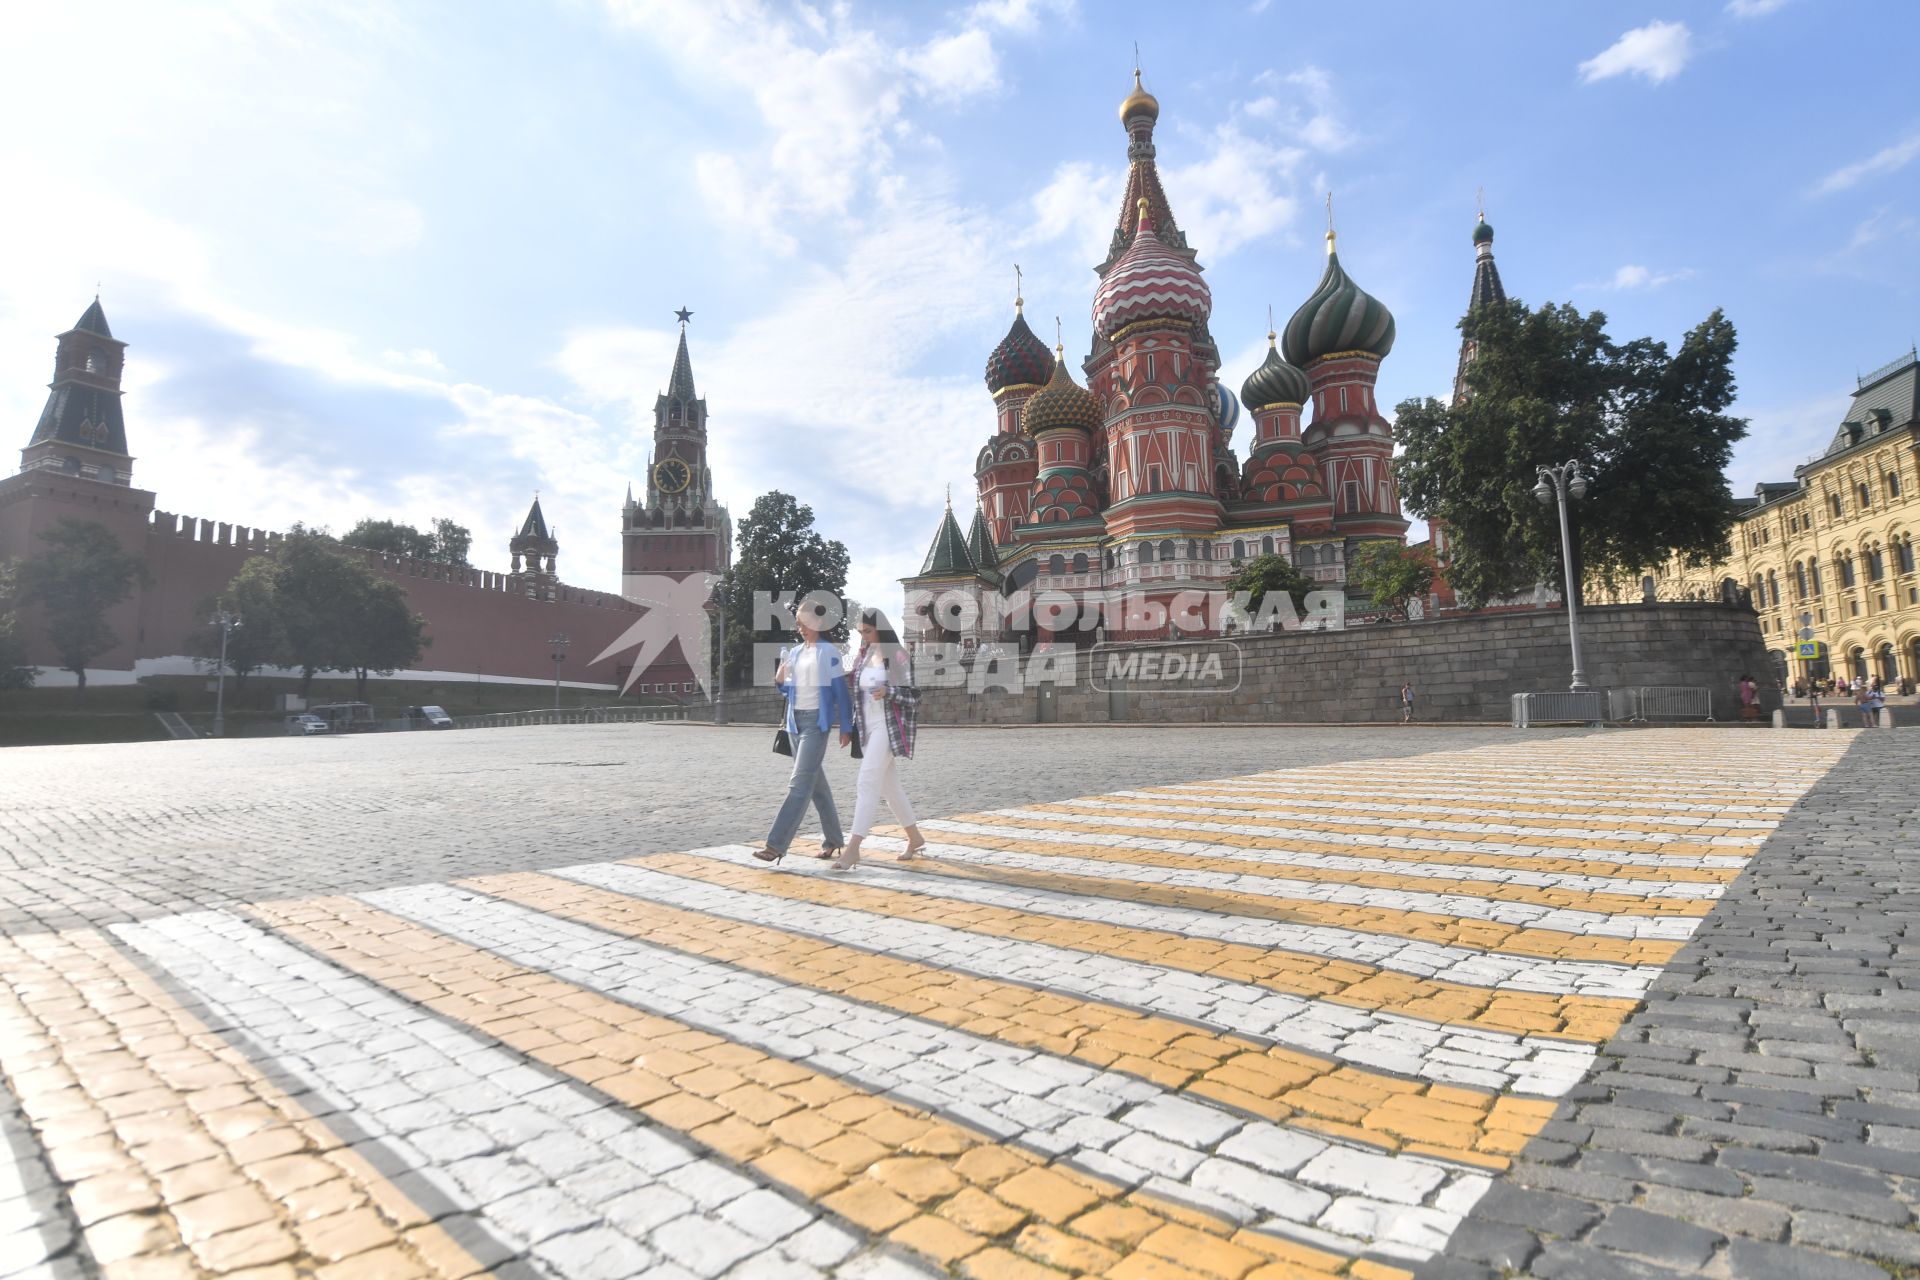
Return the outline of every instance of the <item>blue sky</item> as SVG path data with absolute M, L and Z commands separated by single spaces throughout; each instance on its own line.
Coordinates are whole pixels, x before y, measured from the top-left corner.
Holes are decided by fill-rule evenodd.
M 475 530 L 475 563 L 504 568 L 506 537 L 536 488 L 557 528 L 567 580 L 617 590 L 619 501 L 643 470 L 651 406 L 670 369 L 674 307 L 690 306 L 695 377 L 709 402 L 718 484 L 738 517 L 768 487 L 794 491 L 854 553 L 853 594 L 881 601 L 925 553 L 948 482 L 970 503 L 972 457 L 994 426 L 979 370 L 1009 321 L 1016 261 L 1036 330 L 1060 315 L 1070 355 L 1086 351 L 1093 272 L 1116 217 L 1126 144 L 1116 117 L 1138 41 L 1148 87 L 1160 98 L 1159 160 L 1176 213 L 1208 274 L 1227 381 L 1236 388 L 1262 355 L 1268 305 L 1282 323 L 1319 279 L 1324 191 L 1332 190 L 1346 268 L 1396 313 L 1399 339 L 1380 376 L 1384 402 L 1448 391 L 1471 273 L 1476 188 L 1483 187 L 1508 292 L 1607 311 L 1615 337 L 1677 338 L 1719 305 L 1739 328 L 1739 412 L 1754 422 L 1733 469 L 1736 492 L 1789 474 L 1831 434 L 1858 372 L 1900 356 L 1920 329 L 1920 111 L 1888 51 L 1914 46 L 1920 6 L 1792 0 L 1600 5 L 1190 4 L 999 0 L 954 6 L 609 0 L 460 4 L 93 3 L 13 11 L 1 53 L 0 407 L 24 445 L 44 396 L 53 343 L 99 285 L 117 336 L 129 342 L 127 417 L 138 481 L 169 510 L 267 527 L 450 515 Z

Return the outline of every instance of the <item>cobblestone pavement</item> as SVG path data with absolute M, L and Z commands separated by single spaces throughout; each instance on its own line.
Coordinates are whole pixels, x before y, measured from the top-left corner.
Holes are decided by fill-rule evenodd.
M 1860 798 L 1910 789 L 1889 767 L 1906 736 L 1707 730 L 1549 736 L 1477 731 L 1015 731 L 943 736 L 907 780 L 928 805 L 929 858 L 901 864 L 891 835 L 850 875 L 798 858 L 771 870 L 744 857 L 781 772 L 760 732 L 638 726 L 305 742 L 36 751 L 0 756 L 0 875 L 10 919 L 0 958 L 0 1276 L 833 1276 L 1398 1277 L 1533 1266 L 1540 1275 L 1852 1275 L 1835 1254 L 1881 1251 L 1868 1227 L 1904 1238 L 1920 1054 L 1900 1048 L 1899 831 Z

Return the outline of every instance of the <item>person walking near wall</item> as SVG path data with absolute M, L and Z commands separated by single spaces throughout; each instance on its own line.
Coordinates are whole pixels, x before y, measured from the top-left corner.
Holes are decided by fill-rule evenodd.
M 1415 696 L 1415 690 L 1410 681 L 1402 684 L 1400 691 L 1400 698 L 1403 709 L 1403 723 L 1410 723 L 1413 719 Z
M 1738 691 L 1741 704 L 1741 717 L 1746 720 L 1757 720 L 1760 714 L 1758 702 L 1758 686 L 1750 674 L 1742 674 L 1738 684 Z
M 860 643 L 852 668 L 856 730 L 862 753 L 851 834 L 846 850 L 834 864 L 834 870 L 847 870 L 859 864 L 861 844 L 870 831 L 880 799 L 885 799 L 896 820 L 906 829 L 907 846 L 900 860 L 910 861 L 926 846 L 900 779 L 899 761 L 912 757 L 916 738 L 918 694 L 912 685 L 909 658 L 885 615 L 876 608 L 863 609 L 856 620 Z
M 786 853 L 810 801 L 821 823 L 823 843 L 819 858 L 839 856 L 844 842 L 838 814 L 823 765 L 830 734 L 838 727 L 841 746 L 849 745 L 855 725 L 851 698 L 839 647 L 821 638 L 823 617 L 803 611 L 795 623 L 801 642 L 783 658 L 775 677 L 787 704 L 786 727 L 794 760 L 787 793 L 762 848 L 752 854 L 758 860 L 777 863 Z

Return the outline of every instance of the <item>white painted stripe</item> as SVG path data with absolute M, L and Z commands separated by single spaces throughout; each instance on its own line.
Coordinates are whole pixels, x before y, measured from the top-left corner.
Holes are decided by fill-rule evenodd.
M 1321 881 L 1311 881 L 1143 865 L 941 843 L 936 852 L 962 860 L 1086 879 L 1236 893 L 1285 901 L 1305 900 L 1480 920 L 1586 936 L 1684 942 L 1697 929 L 1701 917 L 1622 915 L 1476 897 Z M 1046 831 L 1005 829 L 1014 838 L 1045 839 Z M 929 821 L 925 827 L 942 830 L 943 824 Z
M 55 1275 L 51 1265 L 41 1268 L 49 1255 L 65 1245 L 66 1233 L 61 1229 L 58 1184 L 38 1153 L 38 1143 L 13 1094 L 0 1081 L 0 1275 L 28 1280 Z M 28 1038 L 14 1035 L 9 1020 L 0 1020 L 0 1070 L 11 1076 L 31 1067 L 14 1057 Z
M 1359 857 L 1192 841 L 974 823 L 941 819 L 922 822 L 924 829 L 1112 849 L 1138 849 L 1218 858 L 1270 866 L 1292 866 L 1426 878 L 1453 879 L 1655 898 L 1710 901 L 1722 896 L 1724 886 L 1714 882 L 1672 882 L 1438 862 Z M 1676 860 L 1647 855 L 1665 866 L 1675 866 Z M 1746 859 L 1726 859 L 1740 867 Z M 1056 822 L 1071 815 L 1055 815 Z
M 478 898 L 449 886 L 431 885 L 364 893 L 363 900 L 518 963 L 738 1043 L 761 1049 L 1114 1180 L 1192 1202 L 1226 1206 L 1241 1222 L 1284 1230 L 1317 1229 L 1339 1195 L 1364 1194 L 1406 1206 L 1420 1205 L 1468 1180 L 1483 1190 L 1487 1180 L 1434 1159 L 1378 1151 L 1242 1116 L 1131 1077 L 991 1040 L 604 932 L 502 901 Z M 1355 1253 L 1371 1242 L 1348 1236 L 1345 1250 Z M 1387 1238 L 1405 1248 L 1419 1242 Z
M 1243 817 L 1285 817 L 1297 820 L 1496 831 L 1580 838 L 1639 839 L 1646 832 L 1612 825 L 1607 819 L 1656 822 L 1664 826 L 1690 828 L 1673 834 L 1683 838 L 1695 831 L 1770 831 L 1778 824 L 1774 819 L 1703 817 L 1690 821 L 1677 818 L 1652 819 L 1632 812 L 1535 814 L 1425 802 L 1398 804 L 1347 796 L 1337 803 L 1287 799 L 1265 799 L 1216 784 L 1158 791 L 1124 790 L 1060 802 L 1064 804 L 1114 806 L 1128 800 L 1146 802 L 1119 806 L 1163 811 L 1237 815 Z M 1430 820 L 1434 814 L 1449 815 L 1455 825 L 1443 826 Z M 1534 823 L 1512 823 L 1510 819 L 1532 817 Z M 1581 825 L 1548 826 L 1552 821 Z M 1231 798 L 1234 808 L 1224 805 Z
M 1540 958 L 1499 953 L 1327 926 L 1311 926 L 1202 911 L 912 872 L 872 862 L 860 864 L 857 884 L 934 899 L 978 903 L 1025 912 L 1209 939 L 1328 958 L 1351 960 L 1389 970 L 1439 978 L 1468 985 L 1525 991 L 1641 999 L 1663 967 Z M 737 865 L 761 866 L 747 859 L 751 846 L 735 845 L 688 851 L 692 855 Z
M 1341 799 L 1372 803 L 1401 801 L 1412 795 L 1443 797 L 1451 802 L 1482 801 L 1489 812 L 1510 812 L 1517 816 L 1540 816 L 1540 808 L 1564 812 L 1572 817 L 1591 812 L 1628 816 L 1646 816 L 1658 822 L 1690 816 L 1708 817 L 1725 814 L 1732 803 L 1745 812 L 1778 816 L 1788 811 L 1792 805 L 1752 799 L 1747 796 L 1722 798 L 1706 802 L 1629 798 L 1621 793 L 1629 789 L 1562 789 L 1555 787 L 1528 787 L 1517 782 L 1480 785 L 1466 779 L 1408 776 L 1396 786 L 1386 787 L 1343 781 L 1338 789 Z M 1169 784 L 1165 790 L 1217 790 L 1227 785 L 1237 792 L 1294 800 L 1299 794 L 1302 779 L 1275 780 L 1285 775 L 1266 774 L 1228 780 Z M 1661 785 L 1671 785 L 1671 779 L 1661 779 Z
M 1248 1034 L 1344 1062 L 1453 1084 L 1558 1097 L 1584 1076 L 1595 1050 L 1569 1041 L 1439 1024 L 1401 1015 L 1380 1013 L 1175 969 L 1039 943 L 982 936 L 956 928 L 716 886 L 622 862 L 570 867 L 550 874 L 643 900 L 880 952 L 885 955 L 1198 1023 L 1228 1033 Z
M 499 1239 L 523 1250 L 544 1274 L 567 1277 L 597 1253 L 594 1274 L 637 1273 L 670 1260 L 693 1266 L 701 1252 L 687 1243 L 705 1236 L 706 1256 L 773 1253 L 801 1275 L 818 1275 L 800 1261 L 802 1246 L 841 1232 L 810 1206 L 782 1199 L 775 1213 L 749 1213 L 765 1185 L 695 1151 L 636 1114 L 555 1079 L 520 1055 L 438 1019 L 380 986 L 322 961 L 228 912 L 207 911 L 111 928 L 121 939 L 158 964 L 274 1055 L 274 1066 L 297 1078 L 404 1161 L 448 1200 L 480 1219 Z M 654 1188 L 642 1206 L 625 1197 L 642 1185 Z
M 1172 818 L 1143 818 L 1104 813 L 1096 818 L 1090 813 L 1083 819 L 1117 827 L 1225 832 L 1255 836 L 1277 836 L 1334 841 L 1336 837 L 1345 836 L 1344 842 L 1377 844 L 1389 842 L 1375 836 L 1333 832 L 1310 828 L 1282 828 L 1242 823 L 1225 823 Z M 1512 844 L 1498 840 L 1449 839 L 1436 836 L 1430 839 L 1393 837 L 1394 847 L 1432 848 L 1438 851 L 1497 853 L 1553 848 L 1558 855 L 1562 851 L 1554 846 Z M 1632 837 L 1636 842 L 1658 844 L 1678 843 L 1750 850 L 1762 842 L 1763 837 L 1742 835 L 1719 835 L 1700 837 L 1679 837 L 1666 833 L 1647 833 Z M 1008 808 L 994 813 L 1034 820 L 1061 821 L 1068 815 L 1042 810 Z M 1513 833 L 1488 830 L 1491 835 Z M 1393 823 L 1374 824 L 1392 828 Z

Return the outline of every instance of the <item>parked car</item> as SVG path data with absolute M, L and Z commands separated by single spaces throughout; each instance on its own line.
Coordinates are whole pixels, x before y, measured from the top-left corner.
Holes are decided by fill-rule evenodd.
M 312 713 L 301 713 L 285 718 L 288 735 L 303 736 L 317 734 L 324 734 L 330 732 L 330 727 L 324 719 Z
M 455 727 L 453 719 L 441 707 L 433 705 L 407 707 L 404 714 L 411 727 L 419 728 L 448 729 Z

